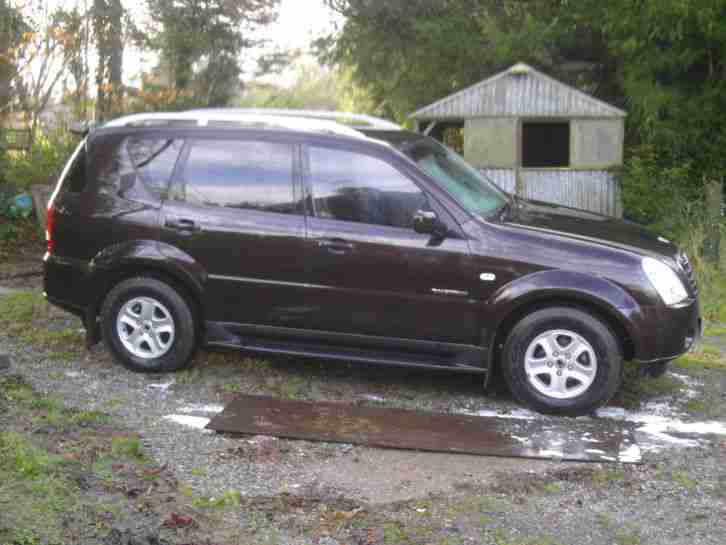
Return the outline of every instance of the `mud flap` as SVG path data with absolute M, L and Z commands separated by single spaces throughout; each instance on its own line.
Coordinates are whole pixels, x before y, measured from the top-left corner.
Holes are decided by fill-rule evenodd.
M 101 333 L 94 306 L 89 306 L 86 310 L 84 315 L 83 322 L 86 331 L 85 340 L 86 348 L 89 350 L 101 341 Z

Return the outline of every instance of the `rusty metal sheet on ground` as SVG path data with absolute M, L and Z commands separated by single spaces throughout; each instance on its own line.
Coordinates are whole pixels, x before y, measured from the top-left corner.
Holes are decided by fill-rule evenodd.
M 550 459 L 573 461 L 640 463 L 641 456 L 631 428 L 627 423 L 605 420 L 558 418 L 517 419 L 501 417 L 440 414 L 394 408 L 374 407 L 343 403 L 299 401 L 257 396 L 243 396 L 232 402 L 208 424 L 207 428 L 220 432 L 265 435 L 317 441 L 346 443 L 402 449 L 482 455 Z

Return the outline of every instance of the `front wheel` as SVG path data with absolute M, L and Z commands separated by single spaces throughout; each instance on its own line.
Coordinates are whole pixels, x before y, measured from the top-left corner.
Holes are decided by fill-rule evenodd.
M 156 373 L 176 371 L 188 367 L 196 346 L 196 330 L 194 316 L 189 304 L 172 286 L 154 278 L 140 277 L 122 281 L 111 290 L 104 302 L 101 314 L 101 323 L 104 339 L 115 360 L 134 372 Z
M 623 364 L 620 347 L 613 333 L 605 323 L 587 312 L 567 307 L 556 307 L 535 311 L 517 323 L 510 333 L 504 347 L 502 366 L 504 376 L 514 396 L 521 402 L 543 413 L 573 416 L 585 415 L 608 402 L 621 385 Z

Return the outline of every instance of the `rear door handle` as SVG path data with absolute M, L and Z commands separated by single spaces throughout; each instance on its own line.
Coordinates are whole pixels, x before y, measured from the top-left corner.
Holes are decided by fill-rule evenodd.
M 182 233 L 190 233 L 188 234 L 199 232 L 202 230 L 200 226 L 196 224 L 193 220 L 185 219 L 167 219 L 165 222 L 165 227 L 171 229 L 178 231 Z
M 350 254 L 355 249 L 355 245 L 342 239 L 333 238 L 335 239 L 318 239 L 317 244 L 319 248 L 324 249 L 329 253 L 336 255 L 343 255 Z

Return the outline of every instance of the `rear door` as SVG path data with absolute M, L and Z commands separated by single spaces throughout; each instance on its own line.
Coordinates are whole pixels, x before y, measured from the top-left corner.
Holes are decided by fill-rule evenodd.
M 299 325 L 299 311 L 304 270 L 305 220 L 298 175 L 298 147 L 294 143 L 270 139 L 248 137 L 195 138 L 188 140 L 181 164 L 162 212 L 162 241 L 187 253 L 208 274 L 204 302 L 206 320 L 232 323 L 295 326 Z
M 355 150 L 310 145 L 304 152 L 304 170 L 307 190 L 312 193 L 309 201 L 313 214 L 308 221 L 309 274 L 310 286 L 307 293 L 309 316 L 308 327 L 312 329 L 395 338 L 469 344 L 477 343 L 477 304 L 470 296 L 471 281 L 468 273 L 469 249 L 468 242 L 457 234 L 458 226 L 410 175 L 385 157 Z M 419 209 L 434 210 L 451 228 L 450 236 L 442 241 L 413 231 L 413 215 Z

